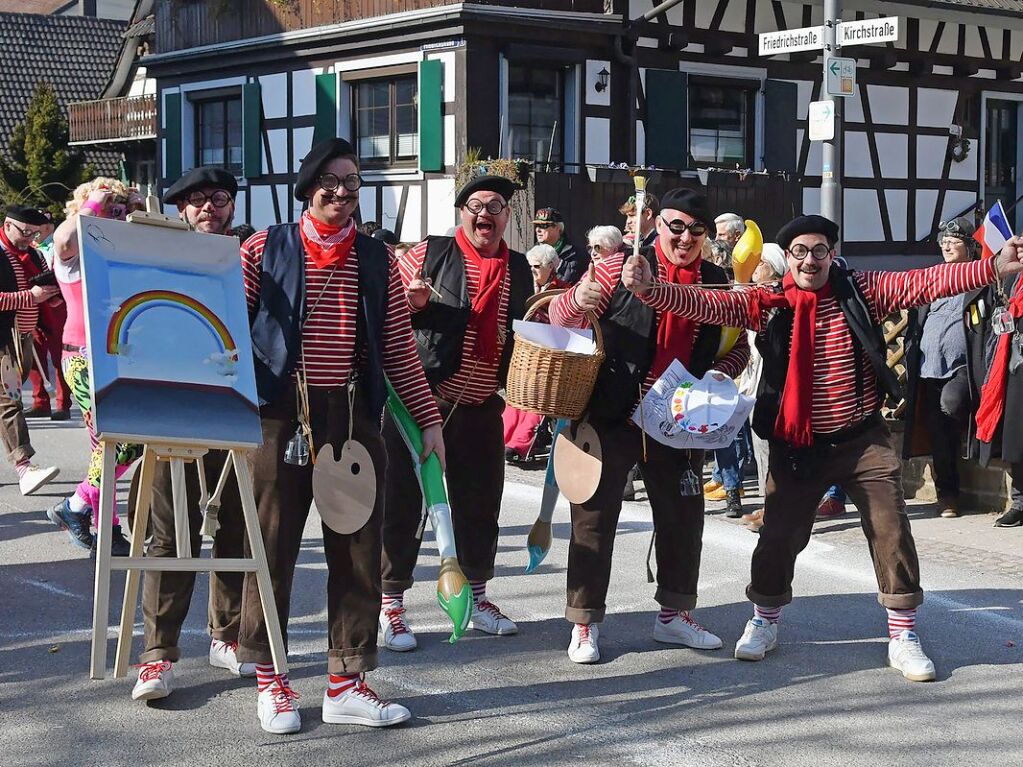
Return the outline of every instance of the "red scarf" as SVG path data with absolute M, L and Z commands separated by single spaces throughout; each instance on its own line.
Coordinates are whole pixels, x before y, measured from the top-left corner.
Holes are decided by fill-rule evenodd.
M 978 440 L 987 443 L 991 442 L 1004 413 L 1005 397 L 1012 340 L 1014 333 L 1009 332 L 999 337 L 989 377 L 982 387 L 980 404 L 976 415 L 977 433 Z M 1023 278 L 1018 278 L 1011 298 L 1006 308 L 1015 320 L 1023 316 Z
M 299 230 L 304 247 L 316 267 L 321 268 L 337 263 L 338 268 L 343 267 L 355 241 L 356 231 L 353 218 L 343 226 L 335 226 L 319 221 L 306 211 L 299 223 Z M 307 226 L 313 230 L 307 231 Z M 328 243 L 328 239 L 334 242 Z
M 677 358 L 684 366 L 689 366 L 698 325 L 693 320 L 665 311 L 661 311 L 658 322 L 655 353 L 650 372 L 656 377 L 660 376 L 668 367 Z M 697 257 L 694 261 L 683 267 L 671 262 L 662 251 L 660 239 L 655 242 L 655 249 L 658 263 L 666 276 L 666 281 L 672 284 L 689 285 L 698 283 L 700 272 L 701 258 Z
M 815 353 L 815 334 L 818 300 L 832 296 L 831 285 L 827 284 L 815 291 L 800 289 L 795 283 L 791 274 L 786 274 L 782 283 L 783 293 L 761 294 L 759 300 L 754 302 L 750 309 L 759 316 L 762 310 L 777 307 L 788 307 L 794 310 L 790 350 L 786 378 L 774 431 L 775 436 L 796 447 L 807 447 L 813 444 L 813 435 L 811 419 L 813 395 L 812 382 Z
M 36 263 L 32 258 L 28 250 L 21 251 L 16 249 L 4 231 L 0 227 L 0 241 L 8 253 L 12 254 L 19 260 L 23 267 L 26 283 L 41 272 Z
M 509 252 L 506 243 L 502 240 L 497 254 L 492 257 L 484 258 L 473 245 L 462 229 L 458 228 L 455 234 L 456 243 L 466 259 L 477 265 L 479 272 L 479 284 L 476 294 L 471 303 L 469 326 L 476 330 L 475 355 L 484 362 L 495 363 L 499 362 L 500 350 L 498 339 L 498 316 L 503 282 L 507 271 Z

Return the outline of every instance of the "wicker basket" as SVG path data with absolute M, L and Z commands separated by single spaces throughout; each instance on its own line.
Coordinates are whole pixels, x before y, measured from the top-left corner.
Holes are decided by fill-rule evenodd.
M 596 351 L 593 355 L 546 348 L 516 335 L 507 378 L 506 395 L 507 403 L 523 411 L 559 418 L 575 419 L 581 416 L 588 405 L 599 370 L 604 358 L 603 337 L 596 317 L 591 311 L 586 314 L 593 328 Z M 528 321 L 541 308 L 565 291 L 552 290 L 533 297 L 528 304 L 524 319 Z

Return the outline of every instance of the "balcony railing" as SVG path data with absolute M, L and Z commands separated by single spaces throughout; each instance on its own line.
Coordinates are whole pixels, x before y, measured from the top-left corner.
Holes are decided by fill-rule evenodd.
M 70 144 L 89 144 L 155 138 L 157 134 L 157 104 L 155 94 L 69 103 L 69 122 Z

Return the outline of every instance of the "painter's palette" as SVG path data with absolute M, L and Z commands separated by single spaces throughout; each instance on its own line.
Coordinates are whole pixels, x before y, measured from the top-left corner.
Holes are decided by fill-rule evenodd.
M 729 421 L 739 403 L 739 397 L 736 385 L 731 379 L 720 373 L 711 371 L 702 379 L 694 381 L 685 381 L 675 389 L 668 402 L 669 417 L 678 431 L 694 434 L 709 434 L 720 428 Z

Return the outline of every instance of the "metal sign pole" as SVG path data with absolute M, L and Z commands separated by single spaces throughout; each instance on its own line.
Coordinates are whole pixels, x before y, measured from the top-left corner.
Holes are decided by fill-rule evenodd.
M 822 157 L 821 214 L 842 226 L 842 189 L 841 185 L 843 138 L 842 116 L 843 118 L 842 98 L 837 98 L 827 93 L 828 66 L 829 58 L 839 53 L 838 26 L 841 16 L 841 0 L 824 0 L 824 51 L 822 77 L 821 100 L 827 100 L 831 102 L 834 115 L 834 138 L 824 142 Z

